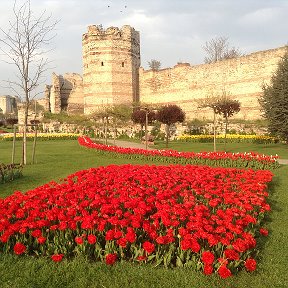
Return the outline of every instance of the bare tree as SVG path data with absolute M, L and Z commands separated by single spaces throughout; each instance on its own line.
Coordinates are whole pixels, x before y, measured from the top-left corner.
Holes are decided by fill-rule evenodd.
M 153 59 L 150 61 L 148 61 L 148 64 L 149 68 L 153 71 L 158 71 L 161 67 L 161 62 L 157 60 Z
M 2 34 L 0 41 L 2 43 L 1 50 L 7 58 L 7 63 L 16 66 L 16 80 L 7 80 L 5 81 L 8 85 L 20 98 L 24 100 L 24 129 L 26 132 L 26 126 L 28 122 L 28 114 L 30 101 L 37 95 L 36 90 L 39 85 L 43 83 L 41 80 L 43 73 L 47 71 L 49 62 L 45 55 L 48 51 L 44 49 L 44 46 L 49 45 L 52 39 L 55 35 L 50 35 L 59 21 L 51 21 L 51 15 L 46 16 L 46 11 L 44 11 L 38 16 L 33 13 L 31 6 L 30 0 L 26 0 L 23 4 L 17 6 L 17 1 L 15 0 L 13 7 L 13 18 L 9 22 L 7 30 L 0 28 Z M 26 164 L 26 138 L 24 135 L 24 140 L 23 149 L 25 156 L 23 156 L 23 164 Z
M 212 63 L 226 59 L 229 59 L 239 57 L 245 55 L 241 52 L 240 52 L 238 48 L 232 47 L 228 47 L 230 46 L 228 40 L 228 39 L 229 38 L 220 36 L 212 39 L 211 40 L 206 42 L 203 48 L 206 53 L 206 57 L 204 58 L 204 62 L 207 63 Z
M 1 49 L 5 56 L 9 59 L 7 63 L 15 65 L 17 69 L 16 75 L 17 79 L 13 81 L 9 80 L 6 81 L 16 94 L 26 102 L 24 123 L 27 125 L 28 111 L 30 100 L 36 96 L 35 89 L 42 83 L 40 80 L 46 70 L 49 63 L 48 58 L 44 57 L 44 54 L 49 51 L 43 49 L 43 46 L 50 44 L 50 42 L 55 35 L 49 36 L 59 21 L 51 22 L 51 15 L 46 16 L 44 11 L 39 16 L 35 16 L 31 8 L 30 0 L 26 0 L 23 4 L 18 7 L 16 1 L 14 2 L 13 9 L 13 20 L 9 20 L 9 28 L 6 30 L 0 28 L 3 35 L 0 39 L 0 42 L 5 45 Z

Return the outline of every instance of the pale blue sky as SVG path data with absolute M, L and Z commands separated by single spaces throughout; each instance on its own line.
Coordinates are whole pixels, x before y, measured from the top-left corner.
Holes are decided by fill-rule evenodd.
M 244 0 L 238 1 L 230 0 L 138 0 L 48 0 L 31 0 L 32 10 L 39 13 L 45 9 L 47 13 L 51 13 L 54 19 L 61 19 L 56 30 L 57 35 L 50 46 L 55 48 L 48 56 L 52 60 L 54 68 L 46 74 L 46 83 L 50 83 L 52 70 L 57 73 L 74 72 L 82 74 L 81 45 L 81 38 L 88 25 L 101 23 L 104 27 L 130 25 L 140 32 L 141 42 L 141 60 L 143 68 L 147 68 L 147 61 L 154 59 L 161 60 L 162 68 L 174 66 L 178 62 L 188 62 L 192 64 L 202 64 L 205 54 L 202 48 L 205 42 L 217 36 L 224 36 L 229 38 L 229 43 L 247 54 L 260 50 L 270 49 L 286 45 L 288 41 L 288 0 Z M 0 0 L 0 26 L 5 28 L 10 17 L 14 0 Z M 0 80 L 13 77 L 14 67 L 5 65 L 1 61 L 0 70 Z M 8 91 L 0 88 L 0 94 L 13 94 Z

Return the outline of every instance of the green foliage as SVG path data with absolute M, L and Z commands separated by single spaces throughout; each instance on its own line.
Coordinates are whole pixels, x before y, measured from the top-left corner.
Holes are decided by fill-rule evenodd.
M 18 123 L 18 119 L 16 118 L 10 118 L 6 119 L 6 125 L 12 127 L 13 125 Z
M 220 114 L 221 115 L 226 119 L 232 116 L 240 111 L 240 102 L 237 100 L 230 99 L 230 98 L 226 96 L 222 96 L 215 104 L 216 104 L 216 114 Z
M 37 100 L 33 100 L 29 101 L 29 108 L 32 110 L 37 113 L 42 112 L 46 111 L 45 110 L 45 109 L 42 105 L 37 102 Z
M 226 136 L 228 129 L 228 118 L 232 116 L 240 111 L 240 101 L 236 100 L 230 98 L 228 93 L 224 90 L 223 89 L 222 94 L 220 97 L 214 96 L 206 99 L 199 107 L 204 108 L 208 107 L 213 109 L 214 117 L 213 123 L 214 139 L 214 150 L 216 153 L 216 114 L 219 114 L 223 116 L 225 120 L 225 144 L 226 142 Z
M 131 119 L 130 118 L 132 112 L 132 108 L 130 105 L 121 104 L 117 105 L 114 105 L 108 109 L 108 114 L 112 116 L 115 120 L 114 122 L 122 122 L 122 123 Z
M 117 136 L 117 139 L 122 140 L 130 140 L 130 137 L 126 134 L 121 134 Z M 141 136 L 138 136 L 138 138 L 141 138 Z M 137 134 L 136 137 L 137 139 Z
M 207 121 L 205 121 L 194 118 L 194 119 L 187 122 L 187 125 L 188 129 L 184 132 L 190 135 L 195 135 L 204 133 L 204 126 L 207 125 Z
M 183 122 L 185 119 L 185 114 L 184 112 L 179 106 L 175 105 L 165 105 L 167 106 L 162 106 L 158 111 L 156 116 L 157 120 L 164 124 L 166 124 L 166 147 L 168 147 L 168 143 L 170 136 L 170 127 L 171 125 L 176 123 L 177 122 Z
M 162 106 L 159 110 L 157 114 L 157 120 L 167 125 L 169 125 L 173 124 L 177 122 L 183 122 L 185 119 L 185 114 L 184 112 L 179 106 L 175 105 L 165 105 L 167 106 Z
M 7 164 L 7 165 L 2 163 L 2 165 L 0 162 L 0 183 L 4 183 L 12 181 L 22 176 L 22 165 L 18 164 Z
M 161 131 L 161 123 L 159 121 L 155 121 L 154 125 L 151 131 L 151 135 L 153 136 L 155 140 L 164 140 L 165 138 L 165 133 Z
M 263 85 L 263 95 L 259 98 L 259 102 L 262 108 L 264 115 L 263 115 L 268 121 L 268 129 L 271 134 L 277 136 L 281 138 L 287 142 L 288 140 L 288 46 L 286 52 L 282 59 L 279 62 L 278 67 L 276 72 L 273 76 L 271 80 L 271 85 Z
M 145 124 L 146 120 L 146 114 L 147 112 L 148 122 L 149 123 L 150 123 L 155 120 L 156 116 L 155 112 L 147 109 L 148 110 L 142 109 L 135 109 L 132 114 L 131 116 L 131 120 L 135 123 L 140 124 L 142 127 Z
M 92 121 L 90 120 L 89 116 L 86 116 L 79 114 L 68 115 L 67 113 L 63 112 L 62 112 L 58 114 L 54 114 L 50 112 L 45 112 L 43 122 L 57 121 L 61 123 L 78 124 L 78 125 L 89 126 L 93 125 Z

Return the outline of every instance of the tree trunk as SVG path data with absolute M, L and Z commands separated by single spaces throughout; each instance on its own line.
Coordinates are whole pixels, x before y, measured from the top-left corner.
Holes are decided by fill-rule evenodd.
M 26 134 L 28 121 L 28 117 L 29 103 L 29 99 L 27 95 L 26 96 L 25 108 L 24 119 L 23 134 L 23 138 L 22 155 L 22 164 L 25 165 L 27 164 L 27 138 Z
M 213 121 L 213 132 L 214 136 L 213 138 L 214 152 L 216 152 L 216 114 L 214 110 L 213 111 L 214 116 Z
M 168 146 L 170 135 L 170 125 L 166 124 L 166 148 L 168 148 Z
M 227 135 L 228 121 L 228 117 L 225 117 L 225 129 L 224 144 L 224 151 L 226 151 L 226 147 Z
M 141 125 L 140 132 L 140 142 L 142 142 L 142 139 L 144 135 L 143 126 L 145 125 L 141 124 L 139 125 Z
M 105 129 L 105 145 L 109 144 L 108 143 L 107 138 L 107 134 L 108 130 L 107 132 L 108 128 L 108 117 L 105 117 L 104 119 L 105 127 L 104 125 Z
M 102 118 L 103 124 L 103 128 L 101 136 L 102 140 L 102 143 L 105 144 L 105 117 Z
M 27 149 L 26 138 L 27 140 L 26 133 L 26 125 L 24 125 L 23 128 L 23 136 L 22 151 L 22 163 L 20 164 L 25 165 L 27 164 L 27 159 L 26 154 L 27 156 L 26 147 Z
M 16 135 L 16 127 L 14 124 L 13 133 L 13 140 L 12 155 L 12 164 L 14 164 L 15 160 L 15 149 Z
M 147 131 L 148 127 L 148 112 L 146 109 L 145 120 L 145 148 L 147 151 L 148 147 L 148 129 Z
M 33 126 L 35 127 L 35 131 L 33 144 L 32 157 L 32 164 L 36 163 L 35 162 L 35 154 L 36 148 L 37 134 L 38 126 Z
M 114 134 L 113 141 L 114 145 L 116 145 L 116 141 L 117 131 L 117 126 L 115 121 L 114 124 Z

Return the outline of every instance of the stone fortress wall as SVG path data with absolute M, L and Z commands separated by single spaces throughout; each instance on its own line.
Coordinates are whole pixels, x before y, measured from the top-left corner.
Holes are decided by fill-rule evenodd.
M 90 114 L 104 106 L 122 103 L 130 104 L 134 101 L 149 104 L 157 104 L 161 105 L 170 103 L 180 105 L 186 113 L 187 119 L 211 119 L 212 109 L 199 109 L 199 105 L 206 97 L 221 96 L 224 90 L 234 99 L 240 100 L 242 110 L 234 117 L 249 120 L 261 118 L 260 108 L 258 98 L 262 92 L 262 85 L 269 82 L 277 67 L 279 61 L 284 54 L 286 47 L 257 52 L 237 58 L 225 60 L 210 64 L 204 64 L 192 66 L 188 63 L 179 63 L 172 68 L 162 69 L 158 71 L 140 69 L 140 39 L 139 32 L 126 24 L 120 29 L 116 27 L 110 27 L 105 30 L 100 26 L 93 25 L 88 27 L 88 31 L 82 36 L 83 58 L 83 78 L 78 74 L 52 75 L 52 85 L 47 85 L 45 95 L 46 103 L 45 108 L 53 113 L 58 113 L 64 110 L 70 113 L 79 112 Z
M 59 113 L 62 111 L 69 111 L 69 113 L 73 113 L 78 112 L 83 113 L 84 108 L 83 85 L 83 80 L 80 74 L 72 73 L 67 73 L 62 76 L 55 73 L 52 74 L 52 85 L 45 85 L 45 92 L 44 109 L 53 113 Z
M 101 27 L 93 25 L 88 27 L 88 32 L 84 34 L 82 38 L 83 50 L 83 81 L 84 103 L 84 113 L 89 114 L 93 112 L 97 106 L 124 103 L 131 104 L 139 99 L 139 91 L 138 76 L 140 64 L 140 39 L 139 32 L 127 25 L 124 26 L 120 29 L 116 27 L 110 27 L 105 30 Z
M 172 68 L 164 69 L 156 72 L 149 70 L 140 69 L 139 77 L 140 81 L 140 96 L 141 102 L 159 104 L 177 104 L 184 110 L 189 118 L 205 119 L 211 113 L 210 109 L 199 109 L 199 104 L 208 97 L 221 96 L 224 90 L 226 93 L 231 95 L 231 98 L 239 100 L 241 104 L 241 110 L 235 117 L 248 120 L 260 118 L 260 109 L 258 99 L 262 92 L 262 85 L 269 82 L 274 72 L 276 71 L 279 60 L 285 54 L 285 47 L 281 48 L 258 52 L 242 57 L 220 61 L 215 63 L 192 66 L 188 63 L 180 63 Z

